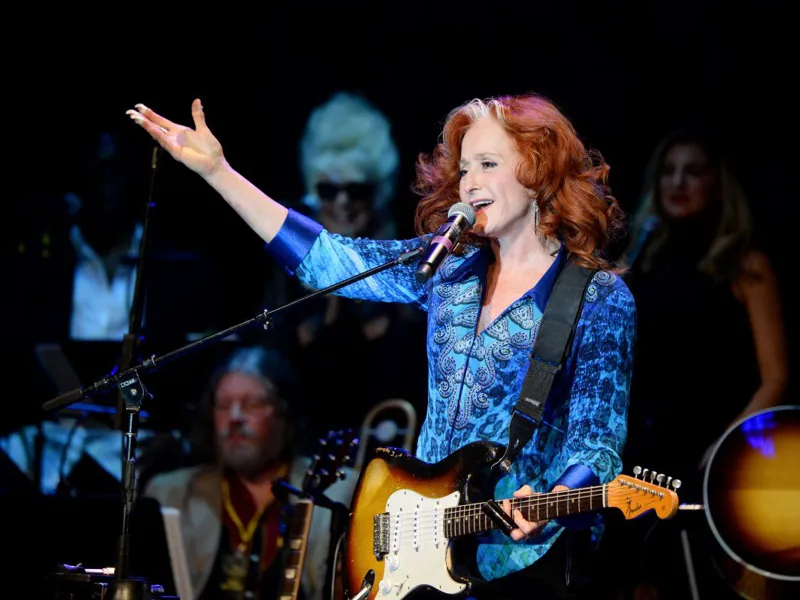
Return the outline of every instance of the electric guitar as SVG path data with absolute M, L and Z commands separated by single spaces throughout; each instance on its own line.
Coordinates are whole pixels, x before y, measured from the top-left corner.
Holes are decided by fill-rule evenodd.
M 469 537 L 484 533 L 498 526 L 482 511 L 481 490 L 494 489 L 486 484 L 497 473 L 492 468 L 503 455 L 504 447 L 488 442 L 473 442 L 436 464 L 425 463 L 398 448 L 379 448 L 361 472 L 353 497 L 345 550 L 344 583 L 348 598 L 362 600 L 387 597 L 399 600 L 421 589 L 438 591 L 444 596 L 466 595 L 480 580 L 470 576 L 464 541 Z M 681 482 L 636 467 L 634 477 L 620 475 L 608 484 L 510 499 L 512 508 L 519 509 L 526 519 L 535 521 L 610 508 L 619 509 L 627 519 L 636 518 L 652 510 L 662 519 L 672 518 L 678 509 L 677 489 Z
M 352 430 L 344 431 L 330 431 L 325 438 L 319 439 L 319 445 L 305 474 L 302 489 L 291 489 L 285 482 L 281 482 L 282 488 L 300 496 L 294 505 L 285 541 L 284 556 L 284 568 L 278 588 L 278 600 L 297 600 L 300 588 L 306 553 L 308 538 L 316 500 L 331 485 L 345 476 L 341 466 L 352 465 L 354 460 L 358 442 Z
M 753 600 L 800 597 L 800 405 L 785 405 L 762 410 L 736 423 L 721 437 L 707 463 L 704 480 L 704 509 L 713 537 L 719 545 L 712 550 L 712 558 L 724 580 L 741 597 Z

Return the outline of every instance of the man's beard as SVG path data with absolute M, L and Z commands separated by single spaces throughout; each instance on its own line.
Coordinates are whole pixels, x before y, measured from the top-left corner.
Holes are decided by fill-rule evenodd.
M 274 462 L 276 458 L 276 453 L 272 443 L 257 440 L 244 432 L 239 433 L 246 436 L 247 442 L 241 442 L 232 446 L 226 446 L 225 442 L 227 435 L 223 432 L 218 438 L 218 453 L 222 466 L 231 469 L 246 478 L 255 478 Z
M 223 466 L 230 469 L 247 478 L 251 478 L 256 476 L 262 472 L 272 461 L 267 451 L 262 447 L 255 445 L 239 445 L 237 447 L 220 451 L 220 458 Z

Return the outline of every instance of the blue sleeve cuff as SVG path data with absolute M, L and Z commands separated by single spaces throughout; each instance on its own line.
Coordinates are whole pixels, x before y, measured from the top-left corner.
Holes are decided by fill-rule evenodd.
M 268 253 L 291 274 L 298 268 L 323 229 L 322 225 L 310 218 L 290 208 L 287 217 L 275 237 L 265 247 Z
M 599 479 L 595 473 L 587 466 L 580 464 L 574 464 L 567 468 L 560 478 L 556 480 L 553 486 L 560 485 L 564 485 L 571 489 L 590 486 L 599 484 Z
M 560 478 L 554 482 L 554 486 L 559 485 L 564 485 L 571 489 L 591 486 L 599 484 L 599 479 L 595 473 L 585 465 L 579 464 L 574 464 L 567 468 Z M 554 519 L 555 522 L 568 529 L 583 529 L 591 527 L 596 521 L 598 517 L 595 513 L 582 513 Z

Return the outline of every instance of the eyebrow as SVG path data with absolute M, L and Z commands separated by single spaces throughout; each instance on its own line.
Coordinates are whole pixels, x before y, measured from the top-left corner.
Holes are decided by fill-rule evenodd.
M 475 155 L 475 159 L 479 160 L 487 158 L 500 158 L 500 154 L 489 152 L 483 152 Z M 459 162 L 460 166 L 470 161 L 465 159 L 461 159 Z

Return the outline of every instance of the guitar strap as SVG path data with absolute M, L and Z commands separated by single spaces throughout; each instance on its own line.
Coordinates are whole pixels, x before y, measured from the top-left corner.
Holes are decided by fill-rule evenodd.
M 509 428 L 509 442 L 504 455 L 499 464 L 508 473 L 513 462 L 541 422 L 544 412 L 544 407 L 556 374 L 561 368 L 568 354 L 577 322 L 583 303 L 587 286 L 595 271 L 578 265 L 570 258 L 558 276 L 544 312 L 534 344 L 529 368 L 524 379 L 519 398 L 513 410 Z

